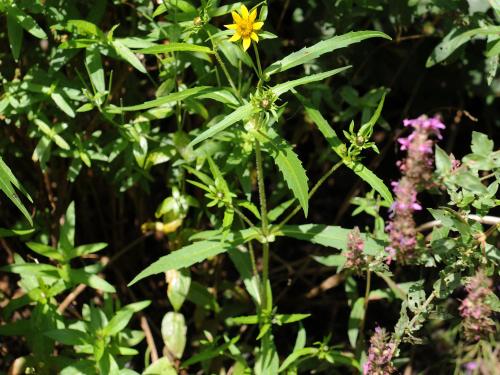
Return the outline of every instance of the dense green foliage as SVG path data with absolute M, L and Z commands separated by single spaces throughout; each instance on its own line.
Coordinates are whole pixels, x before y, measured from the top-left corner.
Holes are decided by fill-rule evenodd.
M 496 0 L 349 0 L 283 0 L 239 3 L 214 0 L 88 0 L 0 0 L 0 205 L 2 212 L 0 227 L 0 374 L 231 374 L 366 373 L 494 374 L 499 365 L 495 316 L 500 310 L 500 303 L 492 290 L 498 277 L 500 219 L 494 215 L 499 204 L 500 154 L 495 145 L 500 125 L 499 107 L 500 2 Z

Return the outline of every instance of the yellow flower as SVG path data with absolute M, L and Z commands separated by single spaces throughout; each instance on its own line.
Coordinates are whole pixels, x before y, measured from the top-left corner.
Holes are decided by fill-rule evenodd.
M 258 43 L 259 39 L 257 32 L 263 27 L 264 23 L 259 21 L 260 22 L 255 22 L 257 15 L 257 9 L 255 9 L 250 13 L 245 5 L 241 5 L 240 11 L 241 15 L 233 11 L 232 14 L 234 24 L 225 25 L 225 27 L 231 30 L 235 30 L 235 34 L 228 41 L 235 42 L 242 39 L 243 43 L 243 47 L 245 51 L 250 47 L 252 40 Z

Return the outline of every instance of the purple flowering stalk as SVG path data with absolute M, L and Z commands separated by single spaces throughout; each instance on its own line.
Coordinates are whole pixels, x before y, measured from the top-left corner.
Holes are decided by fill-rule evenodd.
M 424 115 L 414 119 L 404 119 L 404 126 L 413 128 L 412 132 L 408 137 L 398 139 L 401 150 L 407 152 L 406 158 L 397 163 L 402 175 L 400 181 L 391 183 L 396 197 L 395 201 L 390 210 L 390 221 L 386 228 L 389 233 L 390 244 L 386 249 L 389 255 L 388 262 L 395 258 L 402 264 L 412 260 L 415 256 L 416 234 L 416 226 L 413 216 L 414 212 L 423 209 L 416 199 L 418 191 L 430 188 L 433 184 L 432 180 L 433 166 L 433 148 L 435 141 L 432 137 L 442 139 L 440 131 L 445 128 L 439 116 L 430 118 Z
M 481 269 L 470 280 L 466 286 L 467 296 L 462 302 L 459 308 L 460 315 L 463 319 L 463 327 L 465 338 L 469 341 L 476 341 L 495 331 L 495 324 L 491 318 L 492 312 L 491 308 L 486 303 L 486 298 L 493 293 L 491 289 L 492 282 L 486 276 Z
M 348 235 L 347 244 L 347 248 L 346 257 L 345 268 L 353 269 L 356 273 L 360 274 L 365 266 L 367 265 L 367 261 L 365 256 L 363 252 L 364 246 L 364 242 L 362 238 L 358 227 L 355 227 Z
M 393 374 L 396 370 L 392 363 L 393 356 L 397 346 L 392 342 L 391 342 L 388 334 L 384 328 L 376 327 L 375 332 L 370 339 L 370 346 L 367 360 L 363 366 L 363 375 L 388 375 Z

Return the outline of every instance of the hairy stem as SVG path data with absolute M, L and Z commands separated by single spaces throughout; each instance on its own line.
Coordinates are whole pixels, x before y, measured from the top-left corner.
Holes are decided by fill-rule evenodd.
M 263 245 L 263 257 L 262 262 L 263 266 L 262 275 L 262 305 L 265 310 L 271 307 L 268 306 L 267 295 L 267 285 L 269 281 L 269 243 L 267 242 L 268 232 L 268 227 L 267 206 L 264 182 L 263 167 L 262 155 L 260 143 L 257 139 L 255 145 L 258 188 L 259 193 L 262 234 L 265 239 Z

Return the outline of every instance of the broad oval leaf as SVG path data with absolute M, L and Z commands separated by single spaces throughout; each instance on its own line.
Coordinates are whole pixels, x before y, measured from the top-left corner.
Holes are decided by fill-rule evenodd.
M 162 335 L 165 345 L 168 350 L 174 357 L 178 359 L 182 357 L 186 343 L 186 337 L 187 329 L 184 317 L 182 314 L 175 312 L 168 312 L 164 317 L 162 321 L 161 327 L 161 331 Z

